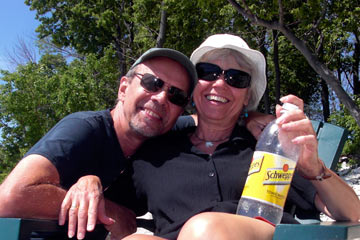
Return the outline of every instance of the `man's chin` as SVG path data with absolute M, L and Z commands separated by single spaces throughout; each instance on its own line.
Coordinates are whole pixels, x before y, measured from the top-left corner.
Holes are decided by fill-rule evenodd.
M 145 138 L 149 138 L 157 136 L 161 134 L 161 130 L 159 129 L 155 129 L 148 126 L 142 126 L 130 125 L 131 129 L 138 135 Z

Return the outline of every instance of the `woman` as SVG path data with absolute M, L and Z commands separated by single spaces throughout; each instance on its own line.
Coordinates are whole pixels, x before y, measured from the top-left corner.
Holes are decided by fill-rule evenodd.
M 141 235 L 131 235 L 124 239 L 240 239 L 272 239 L 275 227 L 264 221 L 234 214 L 244 185 L 256 141 L 246 129 L 237 124 L 240 115 L 248 110 L 255 110 L 262 96 L 266 86 L 265 71 L 265 61 L 261 53 L 251 49 L 247 45 L 240 37 L 224 34 L 210 36 L 192 55 L 191 59 L 196 66 L 199 78 L 193 96 L 198 118 L 198 127 L 170 133 L 144 145 L 139 154 L 134 156 L 132 177 L 137 197 L 153 215 L 156 227 L 155 236 Z M 292 188 L 289 193 L 288 202 L 296 203 L 295 195 L 303 194 L 309 210 L 317 209 L 338 220 L 358 220 L 360 216 L 360 206 L 358 198 L 351 188 L 334 173 L 325 167 L 317 154 L 317 141 L 311 123 L 304 114 L 302 100 L 292 95 L 281 98 L 281 102 L 289 102 L 298 106 L 300 110 L 293 110 L 280 116 L 281 107 L 277 105 L 278 124 L 286 131 L 297 133 L 298 137 L 291 140 L 302 147 L 302 154 L 298 163 L 298 169 L 301 175 L 310 179 L 320 175 L 332 176 L 323 181 L 310 180 L 312 184 L 302 184 L 304 193 L 298 192 L 302 190 Z M 290 215 L 284 212 L 283 222 L 294 222 Z M 292 190 L 297 193 L 292 195 Z

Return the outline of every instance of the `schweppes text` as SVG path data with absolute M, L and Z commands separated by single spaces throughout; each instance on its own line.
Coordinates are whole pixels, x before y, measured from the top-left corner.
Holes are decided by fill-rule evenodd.
M 252 160 L 242 195 L 242 198 L 245 198 L 258 200 L 279 208 L 283 209 L 294 171 L 296 166 L 296 162 L 280 155 L 262 151 L 255 151 Z
M 294 170 L 292 169 L 287 170 L 286 172 L 281 168 L 275 168 L 273 169 L 267 169 L 267 170 L 263 184 L 268 184 L 283 185 L 290 184 L 293 174 Z

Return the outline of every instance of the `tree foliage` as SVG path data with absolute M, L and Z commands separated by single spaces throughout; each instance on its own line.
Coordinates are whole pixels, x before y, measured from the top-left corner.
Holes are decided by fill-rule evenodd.
M 26 65 L 20 65 L 15 72 L 1 71 L 2 76 L 1 79 L 4 83 L 0 87 L 0 102 L 1 110 L 0 114 L 1 142 L 1 162 L 0 166 L 6 170 L 13 163 L 19 160 L 26 151 L 42 137 L 52 126 L 66 115 L 73 112 L 85 110 L 97 110 L 112 107 L 116 99 L 118 86 L 117 80 L 119 76 L 119 72 L 114 63 L 114 52 L 112 49 L 105 51 L 105 56 L 99 59 L 93 54 L 88 55 L 85 61 L 75 60 L 69 64 L 64 59 L 61 55 L 43 55 L 38 63 L 31 62 Z M 0 172 L 5 170 L 0 168 Z
M 331 29 L 328 24 L 332 22 L 332 16 L 338 13 L 332 11 L 333 1 L 329 0 L 297 1 L 288 1 L 284 2 L 280 0 L 268 3 L 276 6 L 278 14 L 269 18 L 270 15 L 264 14 L 261 0 L 251 0 L 247 1 L 243 0 L 239 3 L 234 0 L 228 0 L 237 10 L 243 17 L 249 19 L 252 24 L 263 26 L 269 29 L 280 31 L 304 56 L 308 62 L 315 71 L 332 89 L 336 94 L 340 101 L 344 104 L 356 121 L 360 127 L 360 109 L 342 87 L 339 80 L 331 69 L 331 65 L 324 61 L 324 43 L 331 44 L 325 41 L 327 36 L 336 36 L 328 39 L 337 41 L 338 37 L 344 35 L 346 29 L 342 28 L 335 28 L 336 32 Z M 313 47 L 308 43 L 310 38 L 318 39 Z M 326 54 L 328 57 L 336 51 L 332 51 Z M 300 18 L 299 22 L 290 21 Z M 326 33 L 332 32 L 331 35 Z
M 358 24 L 360 17 L 360 0 L 333 1 L 335 0 L 288 1 L 242 0 L 235 1 L 211 0 L 181 1 L 175 0 L 91 0 L 83 1 L 55 0 L 26 0 L 25 3 L 36 12 L 36 17 L 40 22 L 37 32 L 45 45 L 51 41 L 52 48 L 46 48 L 39 62 L 33 61 L 21 65 L 13 72 L 2 71 L 0 90 L 0 125 L 2 137 L 0 151 L 0 173 L 6 171 L 50 128 L 65 115 L 75 111 L 104 109 L 112 106 L 116 97 L 118 76 L 123 75 L 136 58 L 146 50 L 157 45 L 161 33 L 162 46 L 176 49 L 188 55 L 208 36 L 217 33 L 232 33 L 240 36 L 253 48 L 261 51 L 267 59 L 267 68 L 268 90 L 259 109 L 272 113 L 276 101 L 275 91 L 277 87 L 281 95 L 292 93 L 302 97 L 308 108 L 319 112 L 339 110 L 330 120 L 351 129 L 354 137 L 351 144 L 358 144 L 355 120 L 350 121 L 355 109 L 346 104 L 346 110 L 334 104 L 329 107 L 319 104 L 321 99 L 332 98 L 336 100 L 343 98 L 341 94 L 336 97 L 333 91 L 337 88 L 345 88 L 347 92 L 353 92 L 356 96 L 360 91 L 359 75 L 360 49 Z M 277 30 L 278 55 L 275 55 L 272 28 Z M 279 86 L 275 82 L 276 78 L 275 63 L 279 65 Z M 71 62 L 64 58 L 64 53 L 77 58 Z M 325 96 L 327 86 L 331 86 L 329 96 Z M 351 145 L 348 149 L 353 152 L 359 149 Z M 63 56 L 54 54 L 54 50 L 62 52 Z M 309 116 L 314 117 L 311 110 Z M 324 78 L 328 84 L 323 84 Z M 359 101 L 353 104 L 359 106 Z M 164 28 L 160 31 L 161 23 Z

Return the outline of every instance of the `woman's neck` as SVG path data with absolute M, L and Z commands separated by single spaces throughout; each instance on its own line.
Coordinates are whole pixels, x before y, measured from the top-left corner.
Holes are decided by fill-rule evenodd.
M 216 124 L 210 124 L 199 121 L 198 125 L 195 132 L 191 135 L 190 139 L 194 146 L 195 146 L 202 151 L 208 154 L 212 154 L 215 150 L 218 145 L 229 140 L 229 139 L 234 127 L 234 125 L 230 126 L 232 127 L 227 127 Z

